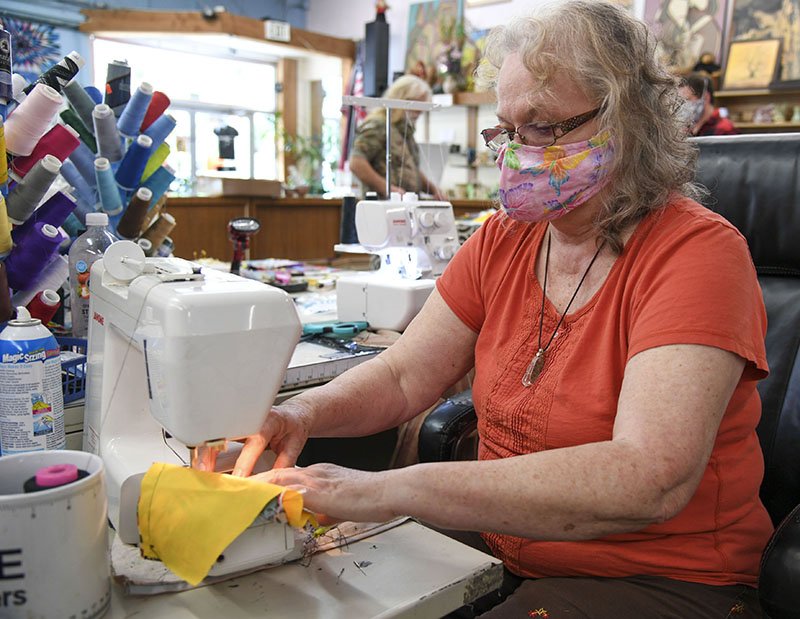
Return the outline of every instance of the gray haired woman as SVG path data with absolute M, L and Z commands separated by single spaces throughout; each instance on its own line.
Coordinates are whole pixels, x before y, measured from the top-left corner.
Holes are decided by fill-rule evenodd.
M 691 185 L 695 152 L 687 140 L 676 81 L 655 61 L 655 44 L 645 26 L 613 4 L 597 0 L 566 0 L 496 30 L 490 37 L 481 76 L 496 86 L 498 124 L 482 131 L 488 147 L 498 151 L 501 209 L 457 252 L 422 311 L 391 349 L 324 386 L 298 396 L 271 410 L 260 434 L 249 439 L 234 473 L 248 476 L 258 455 L 268 447 L 278 453 L 277 467 L 262 477 L 274 483 L 304 487 L 307 507 L 332 519 L 380 521 L 405 513 L 445 529 L 480 532 L 487 548 L 503 561 L 509 573 L 503 595 L 513 592 L 486 617 L 694 617 L 760 617 L 756 588 L 760 555 L 772 528 L 758 493 L 764 466 L 755 429 L 761 412 L 756 382 L 767 374 L 764 344 L 767 317 L 746 242 L 730 224 L 691 199 L 699 191 Z M 430 406 L 442 392 L 474 367 L 473 393 L 480 440 L 478 461 L 425 464 L 375 474 L 328 465 L 290 469 L 308 436 L 364 435 L 398 425 Z

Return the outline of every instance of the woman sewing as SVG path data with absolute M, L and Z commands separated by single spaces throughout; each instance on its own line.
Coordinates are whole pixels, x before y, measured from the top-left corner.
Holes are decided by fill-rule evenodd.
M 420 150 L 414 136 L 419 111 L 392 109 L 390 113 L 391 124 L 391 191 L 402 194 L 406 191 L 432 195 L 435 199 L 447 200 L 446 196 L 439 189 L 420 169 Z M 366 190 L 386 194 L 386 108 L 375 108 L 358 127 L 349 161 L 351 171 L 362 183 Z M 432 92 L 428 83 L 413 75 L 404 75 L 397 79 L 383 94 L 383 98 L 427 102 L 431 100 Z
M 482 132 L 488 146 L 498 151 L 502 209 L 465 243 L 450 263 L 422 311 L 391 349 L 324 386 L 293 398 L 270 412 L 260 435 L 249 439 L 235 473 L 249 475 L 256 457 L 267 447 L 279 454 L 275 468 L 263 479 L 305 489 L 306 507 L 334 519 L 380 521 L 407 514 L 442 528 L 478 532 L 509 572 L 508 598 L 484 617 L 614 617 L 760 617 L 756 588 L 760 554 L 771 533 L 771 522 L 757 495 L 764 468 L 755 429 L 761 410 L 755 383 L 766 375 L 764 306 L 745 240 L 729 223 L 693 201 L 694 150 L 686 140 L 676 82 L 654 58 L 655 46 L 645 26 L 614 5 L 597 0 L 568 0 L 491 33 L 481 76 L 496 86 L 498 124 Z M 480 444 L 478 461 L 426 464 L 371 474 L 330 465 L 290 468 L 309 436 L 367 435 L 400 424 L 427 407 L 472 367 Z

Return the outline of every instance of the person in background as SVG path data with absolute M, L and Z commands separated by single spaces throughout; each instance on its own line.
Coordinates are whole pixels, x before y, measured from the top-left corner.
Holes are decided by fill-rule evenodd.
M 698 73 L 694 73 L 684 78 L 681 83 L 680 92 L 688 103 L 690 112 L 690 133 L 695 136 L 712 135 L 732 135 L 739 134 L 732 121 L 728 118 L 721 115 L 719 109 L 714 106 L 714 94 L 711 80 L 708 76 Z
M 391 154 L 392 158 L 391 191 L 401 193 L 410 192 L 429 194 L 440 200 L 447 200 L 446 195 L 420 170 L 420 149 L 414 137 L 416 122 L 422 112 L 393 109 L 391 113 L 392 132 Z M 377 108 L 369 113 L 357 130 L 349 161 L 351 170 L 367 189 L 383 195 L 386 189 L 386 125 L 386 109 Z M 431 100 L 432 91 L 428 83 L 414 75 L 404 75 L 397 79 L 381 96 L 385 98 L 427 102 Z
M 758 494 L 765 468 L 756 429 L 762 410 L 756 383 L 768 374 L 765 349 L 766 311 L 747 243 L 731 223 L 694 201 L 704 192 L 693 183 L 697 153 L 686 132 L 677 80 L 655 58 L 656 47 L 647 27 L 615 3 L 599 0 L 561 0 L 491 32 L 478 76 L 496 90 L 498 123 L 482 132 L 486 145 L 498 153 L 500 209 L 456 253 L 419 314 L 391 348 L 324 385 L 272 407 L 259 434 L 248 438 L 233 473 L 247 477 L 266 447 L 277 453 L 275 468 L 255 478 L 304 490 L 305 506 L 331 520 L 380 522 L 406 514 L 443 529 L 482 533 L 475 542 L 502 560 L 506 568 L 505 601 L 482 615 L 488 618 L 611 619 L 630 618 L 754 619 L 761 616 L 757 588 L 760 556 L 773 530 Z M 478 421 L 479 449 L 477 461 L 426 463 L 380 472 L 363 472 L 329 464 L 293 467 L 308 437 L 369 435 L 412 419 L 474 367 L 472 395 Z

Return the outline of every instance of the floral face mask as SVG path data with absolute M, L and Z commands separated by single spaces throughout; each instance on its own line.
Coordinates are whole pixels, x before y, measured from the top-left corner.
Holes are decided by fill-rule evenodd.
M 497 164 L 501 171 L 499 197 L 504 210 L 510 218 L 521 221 L 534 222 L 556 219 L 573 210 L 597 194 L 604 186 L 614 151 L 610 133 L 604 131 L 588 140 L 571 144 L 542 147 L 528 146 L 511 141 L 500 150 Z

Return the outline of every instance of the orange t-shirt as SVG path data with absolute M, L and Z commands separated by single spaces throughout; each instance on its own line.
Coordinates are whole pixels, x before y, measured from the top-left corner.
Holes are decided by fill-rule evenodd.
M 478 418 L 480 459 L 495 459 L 611 439 L 618 399 L 628 359 L 645 349 L 672 344 L 701 344 L 729 350 L 748 361 L 721 423 L 714 448 L 699 487 L 688 505 L 672 519 L 635 532 L 582 541 L 540 541 L 507 535 L 483 534 L 487 542 L 512 572 L 528 577 L 656 575 L 707 584 L 756 584 L 760 556 L 773 528 L 758 495 L 764 462 L 755 430 L 762 409 L 755 383 L 767 374 L 765 350 L 766 315 L 760 289 L 745 240 L 729 222 L 689 199 L 677 196 L 666 208 L 642 220 L 603 284 L 587 305 L 567 316 L 549 349 L 543 371 L 531 387 L 525 389 L 520 381 L 536 350 L 542 291 L 533 268 L 547 225 L 516 224 L 495 214 L 464 244 L 436 284 L 441 296 L 463 323 L 477 333 L 473 397 Z M 554 307 L 546 301 L 543 333 L 549 337 L 559 319 Z

